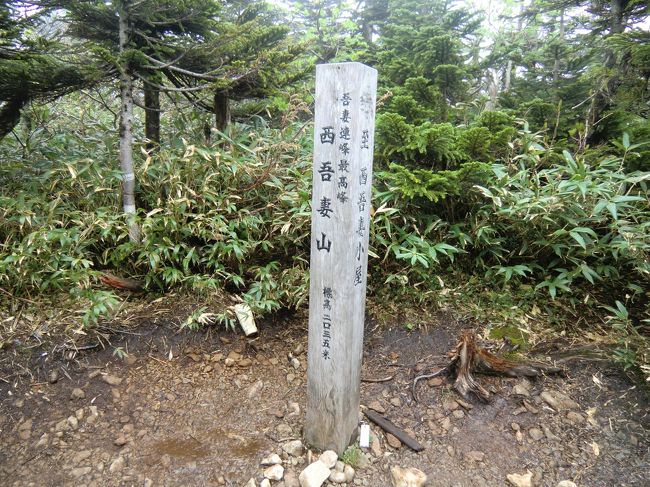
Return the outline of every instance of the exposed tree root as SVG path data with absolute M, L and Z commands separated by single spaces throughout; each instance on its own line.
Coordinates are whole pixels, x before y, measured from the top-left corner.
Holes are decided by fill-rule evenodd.
M 416 386 L 419 380 L 432 378 L 441 375 L 455 374 L 456 378 L 453 386 L 464 398 L 468 398 L 470 391 L 485 403 L 489 401 L 490 393 L 476 381 L 471 373 L 476 372 L 504 375 L 515 377 L 525 376 L 530 377 L 539 376 L 545 373 L 558 373 L 563 371 L 559 368 L 538 362 L 519 363 L 501 358 L 477 346 L 474 331 L 465 329 L 462 334 L 459 342 L 449 355 L 451 360 L 447 366 L 435 373 L 418 376 L 414 380 L 412 390 L 414 400 L 417 401 Z

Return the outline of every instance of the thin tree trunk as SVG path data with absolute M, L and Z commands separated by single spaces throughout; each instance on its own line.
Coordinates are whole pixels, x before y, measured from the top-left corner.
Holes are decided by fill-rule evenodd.
M 120 81 L 121 101 L 119 131 L 119 156 L 122 173 L 122 192 L 123 210 L 129 216 L 136 214 L 135 193 L 135 178 L 133 160 L 133 136 L 132 132 L 133 114 L 133 77 L 129 65 L 125 64 L 120 67 Z M 121 2 L 119 10 L 119 51 L 122 56 L 128 47 L 130 22 L 128 11 L 125 2 Z M 129 225 L 129 237 L 132 242 L 139 242 L 142 235 L 138 224 L 132 221 Z
M 214 106 L 215 122 L 217 130 L 224 131 L 231 121 L 229 101 L 228 95 L 226 91 L 217 91 L 214 96 Z
M 147 140 L 146 145 L 147 150 L 155 152 L 159 149 L 160 145 L 160 92 L 159 90 L 145 84 L 144 91 L 145 117 L 145 136 Z
M 511 83 L 511 78 L 513 67 L 513 62 L 510 58 L 510 60 L 508 60 L 504 75 L 504 84 L 503 91 L 504 93 L 508 93 L 510 89 Z

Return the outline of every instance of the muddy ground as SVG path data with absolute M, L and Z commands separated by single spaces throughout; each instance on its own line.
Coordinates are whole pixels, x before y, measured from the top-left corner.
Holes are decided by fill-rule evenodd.
M 223 329 L 180 333 L 173 317 L 141 318 L 139 324 L 111 337 L 112 347 L 95 347 L 76 351 L 57 347 L 32 347 L 29 367 L 19 367 L 14 357 L 27 355 L 25 350 L 5 350 L 0 371 L 0 486 L 244 486 L 251 478 L 262 479 L 261 459 L 274 452 L 282 455 L 286 478 L 271 485 L 291 487 L 307 461 L 307 454 L 292 457 L 281 449 L 288 441 L 300 439 L 306 399 L 306 314 L 277 316 L 260 323 L 261 335 L 255 341 Z M 492 392 L 492 402 L 463 401 L 445 380 L 436 378 L 418 383 L 419 403 L 410 396 L 413 376 L 433 371 L 446 364 L 446 354 L 455 344 L 460 331 L 469 324 L 455 320 L 451 313 L 441 313 L 426 327 L 412 332 L 397 323 L 392 327 L 377 327 L 371 318 L 366 325 L 361 403 L 376 409 L 427 447 L 419 454 L 387 438 L 380 429 L 372 425 L 373 448 L 347 458 L 357 470 L 351 485 L 376 487 L 391 486 L 390 467 L 417 467 L 428 475 L 430 486 L 509 486 L 506 475 L 532 473 L 533 486 L 554 486 L 567 479 L 581 486 L 650 486 L 650 422 L 647 392 L 635 386 L 616 364 L 578 355 L 565 363 L 567 374 L 531 380 L 480 376 L 481 383 Z M 116 357 L 113 346 L 128 352 L 128 358 Z

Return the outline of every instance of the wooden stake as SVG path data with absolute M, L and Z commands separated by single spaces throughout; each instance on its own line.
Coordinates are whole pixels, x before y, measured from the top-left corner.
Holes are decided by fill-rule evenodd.
M 316 72 L 316 93 L 313 178 L 308 371 L 308 392 L 305 435 L 307 443 L 321 450 L 332 449 L 341 454 L 355 437 L 359 418 L 359 392 L 364 322 L 368 240 L 371 197 L 373 147 L 377 71 L 360 63 L 318 64 Z

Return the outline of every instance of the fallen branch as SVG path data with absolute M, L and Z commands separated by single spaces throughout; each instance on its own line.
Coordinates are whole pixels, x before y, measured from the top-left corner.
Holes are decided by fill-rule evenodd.
M 462 334 L 459 342 L 450 354 L 451 362 L 439 371 L 433 374 L 419 376 L 414 379 L 412 390 L 414 400 L 417 401 L 416 386 L 419 380 L 435 377 L 444 373 L 448 374 L 455 373 L 456 377 L 454 387 L 464 398 L 468 398 L 470 392 L 474 394 L 484 402 L 489 402 L 490 393 L 478 383 L 471 373 L 476 372 L 505 375 L 512 377 L 526 376 L 530 377 L 539 376 L 545 373 L 558 373 L 563 371 L 559 368 L 538 362 L 519 363 L 501 358 L 477 346 L 474 331 L 466 330 Z
M 424 450 L 424 446 L 411 437 L 404 431 L 395 425 L 390 421 L 379 414 L 372 411 L 367 408 L 363 408 L 363 411 L 366 417 L 385 431 L 398 438 L 399 440 L 410 448 L 417 452 Z
M 119 277 L 105 271 L 100 277 L 100 281 L 104 284 L 110 286 L 114 288 L 127 290 L 132 291 L 141 291 L 144 287 L 144 282 L 128 278 L 123 278 Z

